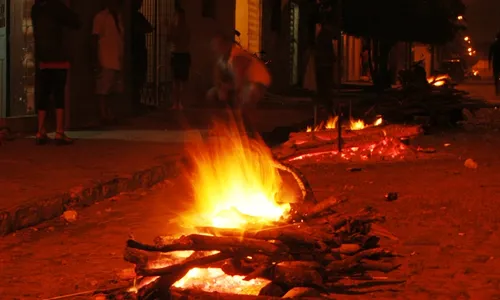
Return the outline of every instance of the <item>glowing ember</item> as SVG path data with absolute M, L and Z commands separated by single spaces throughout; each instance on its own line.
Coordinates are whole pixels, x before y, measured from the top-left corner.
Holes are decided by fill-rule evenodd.
M 289 211 L 292 198 L 282 199 L 286 195 L 282 193 L 282 180 L 274 164 L 274 160 L 270 150 L 262 141 L 252 140 L 239 133 L 238 127 L 234 123 L 229 126 L 217 123 L 214 130 L 218 135 L 208 142 L 200 141 L 189 149 L 194 162 L 195 169 L 191 177 L 192 181 L 195 201 L 194 218 L 186 221 L 193 225 L 202 226 L 210 225 L 221 228 L 239 228 L 253 222 L 266 223 L 277 221 Z M 280 202 L 286 204 L 278 204 L 277 199 L 278 193 L 280 197 Z
M 380 142 L 363 145 L 359 147 L 350 147 L 345 149 L 341 152 L 333 150 L 313 152 L 297 156 L 293 158 L 289 159 L 289 161 L 294 161 L 323 156 L 337 156 L 343 160 L 351 161 L 356 160 L 366 161 L 373 157 L 378 157 L 382 159 L 401 159 L 405 158 L 414 153 L 408 147 L 396 139 L 385 137 Z
M 338 120 L 338 116 L 334 116 L 336 117 L 330 117 L 326 122 L 322 122 L 313 129 L 311 126 L 307 127 L 306 131 L 308 132 L 337 129 Z M 380 117 L 372 124 L 367 124 L 362 120 L 357 120 L 351 119 L 347 127 L 351 130 L 355 131 L 356 130 L 360 130 L 369 127 L 379 126 L 383 124 L 383 119 L 384 118 Z
M 271 281 L 260 279 L 254 279 L 246 281 L 244 280 L 244 276 L 231 276 L 227 275 L 219 268 L 208 268 L 204 269 L 200 268 L 193 268 L 188 272 L 186 276 L 174 284 L 175 287 L 185 289 L 194 289 L 194 288 L 206 291 L 213 291 L 215 290 L 222 293 L 228 293 L 246 295 L 254 295 L 259 293 L 260 289 Z

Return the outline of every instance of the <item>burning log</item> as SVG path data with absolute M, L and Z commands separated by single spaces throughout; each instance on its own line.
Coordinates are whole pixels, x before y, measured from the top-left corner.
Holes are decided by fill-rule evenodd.
M 385 126 L 369 127 L 360 130 L 343 130 L 342 137 L 345 141 L 361 137 L 372 140 L 373 137 L 377 138 L 385 136 L 395 137 L 396 138 L 417 136 L 422 133 L 421 126 L 417 125 L 406 126 L 402 125 L 389 125 Z M 295 145 L 300 146 L 314 141 L 321 142 L 336 141 L 338 135 L 336 130 L 322 130 L 322 131 L 290 133 L 290 140 L 295 141 Z
M 303 201 L 305 203 L 311 202 L 315 203 L 317 202 L 312 189 L 308 181 L 305 177 L 303 173 L 297 168 L 289 164 L 287 164 L 278 160 L 275 160 L 275 165 L 277 169 L 288 172 L 293 176 L 300 188 L 302 193 Z
M 163 276 L 168 275 L 173 278 L 171 285 L 183 277 L 191 269 L 197 267 L 201 267 L 222 261 L 231 257 L 233 254 L 226 252 L 221 252 L 216 254 L 195 259 L 187 259 L 183 262 L 179 264 L 175 264 L 167 267 L 155 269 L 144 269 L 138 268 L 136 271 L 137 274 L 141 276 Z
M 275 157 L 281 160 L 290 160 L 296 157 L 312 153 L 330 153 L 335 150 L 338 150 L 337 143 L 338 135 L 335 130 L 328 130 L 324 131 L 308 132 L 291 133 L 290 140 L 279 147 L 273 150 Z M 392 125 L 386 126 L 370 127 L 362 130 L 352 131 L 346 131 L 342 134 L 343 144 L 343 148 L 356 148 L 363 149 L 379 143 L 386 138 L 398 140 L 402 138 L 409 138 L 417 136 L 422 133 L 422 128 L 418 125 L 410 126 Z
M 127 240 L 127 246 L 133 249 L 137 249 L 146 251 L 157 252 L 188 251 L 186 250 L 203 251 L 208 251 L 212 250 L 216 251 L 229 251 L 233 249 L 244 249 L 251 251 L 273 254 L 277 253 L 285 249 L 275 244 L 264 241 L 263 240 L 246 238 L 242 239 L 235 237 L 217 237 L 205 235 L 194 234 L 186 236 L 183 236 L 172 243 L 162 246 L 149 245 L 140 243 L 134 240 Z
M 193 234 L 156 245 L 146 245 L 133 240 L 127 242 L 126 260 L 136 264 L 136 272 L 142 276 L 162 276 L 155 284 L 165 291 L 171 291 L 172 295 L 186 292 L 170 288 L 177 281 L 185 277 L 189 270 L 195 268 L 216 268 L 230 276 L 242 276 L 242 281 L 265 280 L 283 288 L 284 292 L 297 287 L 310 287 L 322 293 L 335 291 L 339 287 L 332 285 L 341 278 L 352 276 L 360 278 L 374 272 L 390 273 L 401 266 L 393 261 L 397 256 L 389 250 L 382 248 L 378 245 L 380 238 L 371 231 L 372 223 L 384 220 L 371 209 L 365 209 L 353 214 L 339 214 L 332 209 L 339 201 L 331 200 L 302 208 L 305 218 L 299 223 L 293 223 L 292 219 L 288 219 L 289 224 L 248 230 L 207 227 L 197 228 L 198 232 L 211 235 Z M 146 258 L 149 262 L 153 256 L 144 253 L 172 252 L 172 251 L 191 250 L 195 253 L 183 261 L 163 268 L 144 267 Z M 393 237 L 388 231 L 377 225 L 375 232 L 381 232 L 387 237 Z M 220 253 L 207 255 L 206 251 L 218 250 Z

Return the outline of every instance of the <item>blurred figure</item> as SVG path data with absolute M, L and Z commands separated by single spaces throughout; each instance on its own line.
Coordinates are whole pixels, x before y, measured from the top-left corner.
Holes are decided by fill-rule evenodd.
M 171 64 L 173 76 L 173 92 L 172 90 L 173 105 L 172 109 L 177 110 L 183 110 L 182 97 L 185 83 L 189 80 L 189 75 L 191 63 L 191 56 L 189 51 L 191 34 L 190 35 L 190 30 L 186 21 L 185 11 L 181 8 L 176 8 L 173 22 L 170 27 L 168 39 L 171 44 Z
M 491 45 L 489 53 L 489 66 L 490 70 L 493 66 L 493 73 L 496 95 L 500 97 L 500 78 L 499 80 L 500 72 L 500 32 L 499 32 L 496 37 L 496 38 L 495 42 Z
M 92 31 L 93 37 L 93 62 L 97 74 L 96 83 L 96 93 L 99 99 L 101 121 L 106 124 L 114 121 L 114 116 L 110 109 L 111 96 L 116 93 L 121 93 L 123 90 L 123 76 L 122 72 L 123 68 L 124 44 L 124 34 L 123 19 L 121 11 L 122 0 L 106 0 L 106 8 L 98 13 L 94 18 Z
M 146 40 L 146 35 L 153 32 L 153 28 L 150 23 L 140 11 L 144 0 L 133 0 L 132 3 L 133 7 L 132 16 L 132 66 L 133 95 L 132 99 L 134 112 L 139 113 L 144 109 L 144 105 L 141 105 L 141 92 L 146 82 L 147 77 L 148 61 L 147 45 Z
M 41 145 L 48 143 L 48 139 L 45 127 L 46 112 L 50 103 L 52 97 L 53 97 L 56 113 L 56 129 L 55 142 L 59 145 L 65 145 L 72 144 L 73 140 L 66 136 L 65 132 L 64 123 L 65 89 L 67 76 L 67 72 L 70 66 L 69 57 L 65 47 L 66 41 L 63 34 L 63 28 L 79 29 L 80 23 L 78 15 L 71 10 L 64 4 L 58 0 L 37 0 L 32 7 L 31 15 L 33 26 L 35 44 L 36 76 L 36 106 L 38 114 L 38 131 L 36 135 L 36 144 Z
M 212 41 L 212 46 L 214 51 L 219 58 L 217 65 L 218 73 L 218 79 L 222 79 L 220 83 L 216 83 L 216 88 L 223 88 L 215 94 L 226 96 L 230 106 L 237 110 L 241 113 L 243 124 L 247 132 L 251 136 L 256 134 L 255 127 L 255 120 L 257 103 L 263 99 L 267 89 L 271 83 L 271 76 L 267 68 L 263 62 L 256 57 L 235 44 L 232 40 L 222 35 L 217 35 Z M 228 91 L 233 93 L 227 93 Z

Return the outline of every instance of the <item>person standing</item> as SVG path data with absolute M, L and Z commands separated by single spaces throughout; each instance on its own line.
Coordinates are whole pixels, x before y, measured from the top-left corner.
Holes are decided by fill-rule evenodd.
M 123 67 L 124 47 L 124 32 L 123 19 L 121 11 L 122 0 L 106 0 L 106 8 L 98 13 L 94 18 L 92 31 L 93 37 L 92 41 L 93 45 L 92 58 L 97 75 L 96 82 L 96 94 L 99 100 L 101 121 L 106 124 L 114 121 L 114 116 L 110 109 L 110 104 L 112 95 L 123 92 L 123 76 L 122 71 Z
M 223 71 L 221 72 L 230 74 L 233 91 L 231 97 L 233 99 L 228 99 L 232 108 L 240 112 L 245 129 L 250 137 L 256 137 L 257 133 L 255 125 L 256 125 L 257 105 L 265 96 L 267 90 L 271 84 L 272 79 L 269 71 L 264 63 L 255 56 L 238 46 L 230 39 L 223 35 L 216 35 L 212 41 L 212 46 L 214 51 L 219 58 L 218 65 Z
M 38 130 L 36 136 L 36 144 L 41 145 L 46 144 L 49 140 L 47 136 L 45 125 L 46 113 L 51 101 L 51 96 L 53 98 L 56 111 L 56 129 L 55 142 L 59 145 L 65 145 L 72 144 L 73 140 L 66 135 L 64 125 L 65 92 L 67 73 L 70 66 L 69 57 L 66 47 L 67 42 L 63 33 L 64 28 L 68 28 L 76 30 L 80 27 L 79 16 L 75 13 L 59 0 L 37 0 L 32 7 L 31 14 L 35 45 L 36 76 L 35 81 L 35 91 L 36 105 L 38 117 Z
M 490 70 L 493 66 L 493 76 L 495 88 L 496 96 L 500 96 L 500 42 L 500 32 L 499 32 L 496 37 L 496 38 L 495 42 L 491 45 L 489 53 L 489 66 Z
M 132 65 L 133 73 L 132 71 L 133 81 L 133 108 L 135 112 L 140 113 L 143 107 L 141 104 L 141 93 L 147 78 L 148 60 L 148 56 L 146 40 L 146 35 L 153 32 L 153 28 L 150 23 L 140 11 L 144 0 L 133 0 L 132 23 Z
M 177 110 L 183 110 L 182 97 L 184 86 L 189 79 L 189 74 L 191 63 L 191 57 L 189 49 L 190 47 L 190 39 L 191 37 L 190 30 L 186 21 L 185 11 L 181 8 L 176 8 L 174 20 L 169 29 L 169 34 L 168 38 L 171 44 L 171 64 L 173 79 L 173 88 L 172 92 L 173 104 L 172 109 Z

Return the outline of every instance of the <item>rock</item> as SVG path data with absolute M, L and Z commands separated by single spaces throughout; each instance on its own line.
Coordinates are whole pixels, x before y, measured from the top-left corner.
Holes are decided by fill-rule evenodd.
M 295 287 L 286 293 L 282 298 L 292 298 L 311 297 L 321 297 L 321 296 L 320 292 L 312 288 L 302 287 Z
M 478 164 L 472 159 L 470 158 L 465 161 L 464 166 L 467 168 L 473 169 L 477 169 L 478 168 Z
M 76 221 L 77 217 L 77 212 L 73 210 L 67 210 L 69 211 L 65 211 L 62 216 L 64 219 L 66 221 L 70 223 Z
M 117 273 L 118 277 L 119 278 L 123 280 L 132 279 L 136 277 L 136 274 L 134 268 L 127 268 L 129 269 L 124 269 Z
M 286 294 L 285 290 L 279 285 L 271 282 L 265 286 L 260 290 L 259 295 L 260 296 L 283 297 L 282 296 Z

